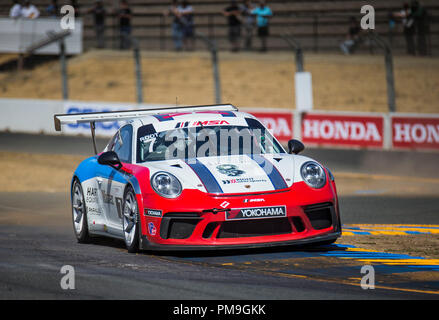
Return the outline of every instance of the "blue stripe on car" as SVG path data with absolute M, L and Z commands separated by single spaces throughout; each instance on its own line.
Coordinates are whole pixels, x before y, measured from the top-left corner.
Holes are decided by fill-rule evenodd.
M 196 159 L 192 159 L 185 161 L 197 175 L 200 179 L 204 185 L 208 193 L 223 193 L 223 191 L 217 181 L 213 175 L 206 166 Z
M 251 159 L 255 161 L 265 172 L 276 190 L 280 189 L 284 189 L 288 187 L 285 181 L 280 173 L 277 169 L 270 161 L 266 160 L 263 156 L 257 155 L 249 155 Z

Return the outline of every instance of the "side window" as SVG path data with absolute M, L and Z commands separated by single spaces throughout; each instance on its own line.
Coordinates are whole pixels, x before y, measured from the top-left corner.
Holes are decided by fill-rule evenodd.
M 117 136 L 119 132 L 117 132 L 110 140 L 105 149 L 105 151 L 112 151 L 114 150 L 114 146 L 117 138 Z
M 129 163 L 131 162 L 132 148 L 132 136 L 133 130 L 131 125 L 127 125 L 120 129 L 121 130 L 117 133 L 115 137 L 115 143 L 112 149 L 114 151 L 118 154 L 118 156 L 121 161 L 122 162 Z

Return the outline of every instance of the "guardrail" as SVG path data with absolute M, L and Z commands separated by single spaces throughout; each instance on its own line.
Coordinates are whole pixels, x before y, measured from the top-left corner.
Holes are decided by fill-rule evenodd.
M 240 108 L 240 110 L 253 114 L 263 122 L 281 142 L 285 142 L 293 138 L 302 140 L 306 145 L 328 147 L 355 148 L 425 150 L 439 150 L 439 114 L 385 113 L 315 111 L 303 113 L 294 110 L 259 108 Z M 53 114 L 114 111 L 138 109 L 145 109 L 153 107 L 164 107 L 170 105 L 94 102 L 86 102 L 53 100 L 8 99 L 0 99 L 0 131 L 22 132 L 31 133 L 59 134 L 53 129 Z M 108 137 L 114 134 L 120 124 L 116 122 L 96 123 L 96 135 Z M 66 125 L 62 134 L 77 135 L 90 135 L 90 127 L 86 124 Z

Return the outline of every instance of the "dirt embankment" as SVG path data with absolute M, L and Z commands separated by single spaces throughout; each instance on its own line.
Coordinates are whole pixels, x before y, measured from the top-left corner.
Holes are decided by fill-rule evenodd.
M 320 110 L 374 111 L 381 112 L 387 111 L 387 101 L 384 60 L 381 54 L 374 56 L 370 55 L 348 56 L 333 54 L 305 54 L 305 70 L 312 72 L 314 108 Z M 233 54 L 225 52 L 220 54 L 220 70 L 223 102 L 229 102 L 242 107 L 294 108 L 294 75 L 295 69 L 293 53 L 245 53 Z M 209 53 L 203 52 L 184 53 L 160 52 L 142 52 L 142 67 L 144 100 L 148 103 L 174 104 L 176 100 L 180 105 L 209 104 L 214 102 L 214 87 Z M 131 52 L 123 52 L 102 50 L 90 52 L 69 60 L 68 68 L 70 95 L 71 100 L 136 102 L 134 63 Z M 394 57 L 397 112 L 420 112 L 439 113 L 439 59 L 406 57 Z M 1 97 L 20 98 L 61 99 L 61 86 L 59 62 L 53 61 L 29 70 L 18 73 L 12 71 L 0 72 L 0 93 Z

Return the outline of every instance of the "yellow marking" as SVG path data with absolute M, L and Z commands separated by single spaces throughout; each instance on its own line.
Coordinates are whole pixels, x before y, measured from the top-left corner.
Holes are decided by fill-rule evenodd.
M 279 272 L 263 271 L 262 273 L 269 275 L 273 275 L 288 278 L 305 278 L 311 280 L 322 282 L 342 284 L 354 286 L 361 286 L 361 283 L 348 281 L 344 280 L 326 279 L 309 277 L 300 275 L 291 274 L 287 274 Z M 417 293 L 430 294 L 439 295 L 439 291 L 426 290 L 416 289 L 412 289 L 392 287 L 379 285 L 375 285 L 375 289 L 380 289 L 396 291 L 407 292 Z
M 221 265 L 226 266 L 230 266 L 235 264 L 233 263 L 224 263 Z
M 385 225 L 363 224 L 353 224 L 351 225 L 345 225 L 344 228 L 348 231 L 343 231 L 343 235 L 359 235 L 354 232 L 368 232 L 372 235 L 408 235 L 407 231 L 415 231 L 423 233 L 439 234 L 439 225 L 401 225 L 397 224 L 391 225 Z M 360 228 L 357 230 L 353 230 L 350 228 Z M 427 228 L 431 226 L 433 228 Z
M 391 265 L 431 265 L 436 266 L 436 264 L 439 268 L 439 259 L 355 259 L 359 261 L 371 263 L 376 262 Z

